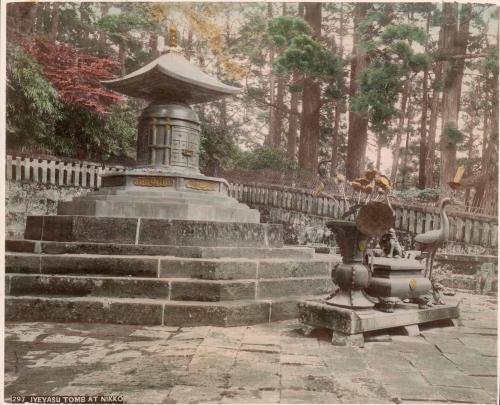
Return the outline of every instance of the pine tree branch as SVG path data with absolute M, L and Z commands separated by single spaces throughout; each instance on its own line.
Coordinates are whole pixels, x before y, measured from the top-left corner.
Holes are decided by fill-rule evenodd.
M 436 59 L 437 61 L 458 60 L 466 59 L 481 58 L 487 57 L 491 54 L 487 53 L 480 53 L 476 54 L 460 54 L 456 55 L 450 54 L 440 54 L 436 55 Z

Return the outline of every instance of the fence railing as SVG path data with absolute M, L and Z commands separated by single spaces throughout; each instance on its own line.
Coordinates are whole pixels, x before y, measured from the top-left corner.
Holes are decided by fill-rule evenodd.
M 262 206 L 300 212 L 311 215 L 335 219 L 342 219 L 348 208 L 344 199 L 339 196 L 339 198 L 326 196 L 314 197 L 309 190 L 291 188 L 274 185 L 250 184 L 239 184 L 231 183 L 229 190 L 230 195 L 239 201 L 254 206 Z M 498 241 L 498 219 L 494 217 L 461 212 L 451 212 L 448 214 L 450 225 L 450 240 L 456 242 L 477 245 L 490 248 L 496 248 Z M 395 214 L 395 229 L 416 234 L 439 228 L 440 224 L 440 216 L 438 210 L 432 207 L 409 206 L 398 203 L 392 203 Z
M 100 187 L 102 173 L 123 172 L 126 168 L 122 166 L 107 166 L 98 163 L 79 161 L 48 159 L 44 159 L 33 157 L 15 157 L 6 155 L 6 178 L 10 180 L 42 183 L 63 186 L 83 187 L 91 189 Z M 314 197 L 309 190 L 276 185 L 230 183 L 229 194 L 241 202 L 254 206 L 264 206 L 300 212 L 317 216 L 341 220 L 348 208 L 342 196 L 324 196 Z M 498 221 L 497 217 L 467 213 L 467 212 L 449 212 L 450 228 L 450 241 L 496 248 L 498 241 Z M 395 202 L 391 204 L 395 212 L 395 226 L 397 230 L 408 232 L 415 234 L 439 228 L 440 218 L 438 211 L 434 207 L 410 206 Z
M 48 159 L 44 159 L 33 157 L 15 157 L 8 155 L 6 157 L 6 179 L 19 181 L 36 182 L 61 186 L 68 186 L 88 188 L 95 188 L 100 187 L 102 174 L 113 172 L 122 172 L 126 168 L 122 166 L 107 166 L 94 162 Z

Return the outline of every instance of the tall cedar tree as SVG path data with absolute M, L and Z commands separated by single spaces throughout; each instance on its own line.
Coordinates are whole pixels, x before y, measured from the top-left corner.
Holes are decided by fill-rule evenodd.
M 462 141 L 462 135 L 458 128 L 462 82 L 465 62 L 463 57 L 466 52 L 469 35 L 469 25 L 471 18 L 472 8 L 471 4 L 464 4 L 460 13 L 460 22 L 458 18 L 458 3 L 444 3 L 443 7 L 442 38 L 442 46 L 440 53 L 447 59 L 444 65 L 444 86 L 442 102 L 442 129 L 440 143 L 441 156 L 440 175 L 440 187 L 444 190 L 450 190 L 448 183 L 453 179 L 455 173 L 457 145 Z M 461 58 L 455 59 L 456 55 Z
M 346 177 L 351 180 L 360 177 L 364 169 L 367 143 L 368 118 L 361 113 L 352 110 L 352 107 L 349 111 L 349 121 L 346 164 Z M 371 7 L 371 3 L 356 3 L 354 10 L 354 27 L 353 44 L 354 54 L 351 63 L 350 85 L 349 92 L 350 98 L 356 94 L 358 87 L 357 81 L 361 72 L 367 67 L 367 57 L 359 45 L 360 41 L 360 35 L 356 32 L 356 28 L 366 16 L 368 11 Z
M 302 112 L 300 124 L 300 134 L 298 164 L 300 168 L 311 171 L 315 174 L 318 164 L 318 157 L 320 125 L 321 89 L 320 84 L 311 77 L 305 77 L 302 99 Z M 313 37 L 318 41 L 321 36 L 321 3 L 304 3 L 305 11 L 305 19 L 312 28 Z

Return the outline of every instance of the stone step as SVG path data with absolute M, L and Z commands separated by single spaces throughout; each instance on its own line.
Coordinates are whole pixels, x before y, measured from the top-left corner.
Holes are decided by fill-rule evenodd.
M 10 252 L 29 253 L 64 254 L 72 253 L 77 254 L 122 255 L 165 256 L 171 256 L 193 258 L 244 258 L 253 259 L 257 258 L 268 259 L 280 258 L 287 259 L 312 259 L 315 253 L 313 248 L 301 247 L 266 248 L 250 247 L 214 247 L 192 246 L 152 245 L 140 244 L 142 245 L 126 244 L 101 243 L 67 242 L 21 240 L 6 240 L 6 251 Z
M 84 276 L 67 275 L 37 274 L 19 274 L 15 273 L 6 275 L 6 292 L 11 295 L 27 295 L 96 296 L 134 298 L 138 297 L 151 298 L 161 298 L 170 300 L 215 302 L 219 301 L 276 298 L 292 295 L 315 295 L 328 293 L 333 288 L 329 277 L 280 278 L 272 279 L 244 280 L 201 280 L 180 278 L 176 279 L 156 278 Z
M 68 215 L 79 216 L 106 217 L 134 218 L 138 217 L 145 218 L 168 218 L 172 220 L 184 220 L 226 222 L 255 223 L 259 223 L 260 215 L 258 211 L 250 209 L 246 205 L 230 201 L 228 205 L 219 205 L 207 203 L 203 204 L 199 201 L 192 201 L 188 203 L 174 202 L 166 201 L 162 202 L 145 200 L 137 201 L 127 199 L 115 201 L 115 200 L 83 200 L 77 200 L 64 202 L 59 202 L 57 212 L 58 216 L 64 216 Z
M 120 202 L 143 202 L 146 200 L 149 202 L 163 203 L 167 202 L 181 204 L 197 203 L 209 205 L 217 205 L 245 207 L 249 209 L 246 205 L 240 203 L 235 199 L 228 196 L 217 193 L 211 194 L 209 196 L 196 194 L 192 195 L 180 195 L 176 193 L 173 193 L 169 195 L 152 195 L 146 196 L 141 193 L 134 194 L 130 192 L 126 194 L 105 194 L 91 193 L 81 196 L 73 197 L 72 202 L 87 201 L 97 201 Z
M 245 223 L 237 222 L 218 222 L 143 218 L 96 217 L 75 215 L 60 215 L 58 216 L 28 216 L 26 223 L 25 239 L 33 240 L 72 242 L 114 243 L 123 244 L 220 247 L 240 247 L 279 248 L 283 246 L 283 225 L 275 224 Z
M 217 303 L 169 301 L 158 299 L 83 297 L 11 296 L 7 296 L 5 300 L 5 321 L 34 322 L 62 322 L 101 323 L 142 325 L 189 326 L 234 326 L 258 324 L 296 318 L 298 314 L 298 302 L 314 297 L 298 296 L 280 300 L 238 301 L 216 302 Z
M 330 277 L 331 268 L 334 261 L 330 258 L 323 258 L 303 260 L 293 259 L 268 259 L 264 260 L 237 258 L 204 259 L 157 256 L 100 255 L 82 254 L 66 254 L 62 255 L 19 253 L 8 252 L 5 256 L 5 273 L 21 273 L 63 275 L 95 275 L 125 277 L 180 278 L 214 280 L 265 279 L 276 279 L 304 277 Z
M 15 296 L 19 295 L 62 296 L 93 296 L 123 298 L 158 298 L 169 299 L 170 291 L 170 280 L 164 279 L 120 277 L 49 275 L 25 274 L 9 274 L 5 276 L 6 293 Z

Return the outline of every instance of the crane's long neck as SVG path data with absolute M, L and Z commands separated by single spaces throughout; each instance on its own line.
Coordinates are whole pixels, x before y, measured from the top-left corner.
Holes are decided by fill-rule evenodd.
M 442 236 L 442 240 L 446 242 L 449 238 L 449 221 L 448 217 L 446 213 L 446 206 L 442 206 L 440 211 L 441 221 L 441 228 L 440 226 Z

